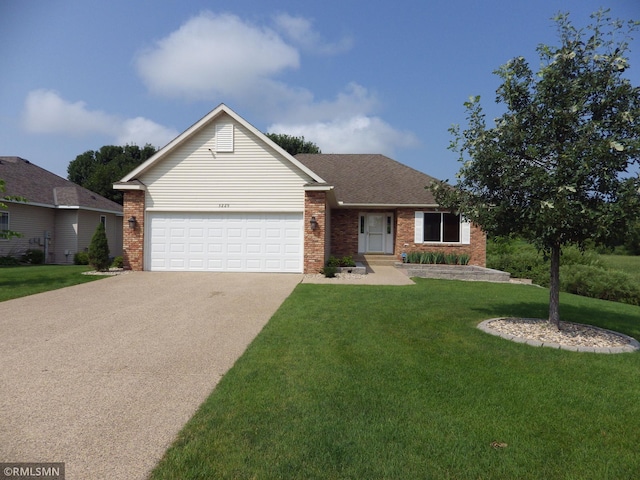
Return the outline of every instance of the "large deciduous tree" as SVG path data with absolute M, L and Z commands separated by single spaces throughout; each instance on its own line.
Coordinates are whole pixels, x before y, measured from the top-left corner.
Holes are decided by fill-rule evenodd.
M 451 146 L 463 164 L 458 174 L 457 188 L 443 188 L 444 184 L 437 184 L 434 190 L 439 203 L 462 212 L 491 235 L 518 235 L 533 243 L 550 257 L 550 296 L 549 321 L 560 327 L 559 302 L 559 264 L 563 246 L 570 244 L 583 245 L 588 239 L 604 245 L 619 240 L 628 223 L 638 219 L 640 208 L 640 178 L 631 172 L 640 159 L 640 88 L 634 87 L 623 74 L 629 67 L 627 52 L 639 22 L 612 20 L 605 9 L 591 15 L 592 24 L 583 29 L 576 29 L 569 20 L 569 13 L 556 16 L 560 46 L 541 45 L 537 48 L 542 64 L 536 75 L 523 57 L 513 59 L 494 72 L 503 80 L 497 91 L 496 102 L 506 107 L 506 112 L 497 119 L 494 127 L 487 127 L 478 96 L 465 103 L 468 125 L 462 132 L 458 126 L 452 127 L 453 140 Z
M 304 153 L 317 154 L 321 153 L 320 148 L 314 143 L 310 141 L 305 141 L 304 136 L 298 137 L 285 134 L 268 133 L 264 134 L 289 153 L 294 156 L 300 153 Z
M 113 184 L 153 155 L 157 151 L 154 147 L 148 144 L 141 148 L 135 145 L 116 146 L 110 145 L 101 147 L 99 151 L 87 151 L 80 155 L 68 165 L 67 171 L 69 180 L 118 203 L 123 204 L 123 192 L 113 189 Z

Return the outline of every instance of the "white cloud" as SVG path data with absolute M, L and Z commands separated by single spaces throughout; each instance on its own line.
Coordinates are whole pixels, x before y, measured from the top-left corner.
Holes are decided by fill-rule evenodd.
M 278 29 L 295 44 L 306 51 L 329 55 L 345 52 L 351 48 L 353 43 L 350 38 L 345 37 L 334 43 L 325 42 L 322 38 L 320 34 L 313 29 L 311 21 L 303 17 L 297 16 L 293 16 L 283 13 L 274 17 L 274 21 Z
M 309 123 L 335 121 L 336 119 L 349 118 L 357 114 L 369 114 L 375 111 L 379 104 L 377 96 L 364 87 L 352 81 L 343 91 L 339 92 L 334 100 L 316 101 L 312 94 L 299 98 L 294 101 L 282 105 L 280 110 L 270 113 L 276 122 L 285 121 L 289 123 Z
M 397 130 L 375 115 L 380 103 L 376 95 L 363 86 L 354 82 L 348 85 L 332 99 L 318 101 L 308 89 L 289 85 L 279 78 L 285 71 L 300 68 L 300 51 L 316 54 L 335 54 L 346 51 L 353 43 L 346 37 L 336 42 L 327 42 L 314 28 L 309 19 L 284 13 L 273 17 L 274 30 L 264 26 L 252 24 L 234 15 L 204 12 L 190 19 L 174 32 L 156 42 L 153 47 L 139 54 L 136 60 L 137 71 L 152 93 L 168 96 L 194 99 L 231 101 L 246 106 L 258 116 L 272 122 L 268 130 L 303 136 L 319 144 L 324 151 L 337 152 L 364 152 L 392 154 L 396 148 L 417 145 L 417 140 L 413 134 Z
M 87 110 L 85 103 L 80 101 L 73 103 L 65 101 L 55 92 L 48 90 L 33 90 L 26 97 L 23 119 L 23 124 L 27 131 L 35 133 L 60 133 L 79 136 L 89 133 L 99 132 L 104 133 L 113 133 L 115 118 L 99 110 L 91 111 Z
M 30 133 L 61 134 L 72 136 L 80 136 L 94 134 L 100 134 L 108 136 L 118 144 L 131 144 L 144 145 L 149 143 L 155 146 L 163 146 L 176 136 L 178 132 L 141 117 L 126 119 L 97 110 L 89 110 L 85 102 L 79 101 L 74 103 L 67 101 L 51 90 L 33 90 L 27 96 L 24 107 L 22 122 L 24 128 Z
M 144 145 L 148 143 L 156 147 L 163 147 L 172 140 L 180 133 L 177 131 L 163 126 L 143 117 L 138 117 L 126 120 L 121 124 L 121 128 L 117 135 L 117 145 L 129 144 Z
M 268 129 L 269 132 L 278 133 L 284 133 L 295 136 L 304 136 L 306 140 L 316 143 L 324 153 L 381 153 L 392 157 L 396 150 L 402 148 L 410 148 L 418 146 L 419 142 L 413 133 L 399 131 L 376 116 L 355 115 L 349 118 L 344 118 L 333 121 L 304 124 L 294 124 L 280 123 L 271 125 Z
M 269 79 L 284 70 L 299 68 L 299 55 L 297 50 L 288 44 L 273 30 L 246 23 L 235 15 L 204 12 L 189 20 L 173 33 L 157 42 L 154 47 L 143 52 L 137 57 L 136 64 L 138 72 L 149 89 L 157 94 L 195 99 L 210 99 L 214 96 L 238 96 L 257 91 L 265 85 L 269 85 Z
M 359 84 L 351 83 L 332 100 L 316 102 L 311 98 L 307 102 L 296 105 L 282 112 L 281 116 L 268 127 L 268 132 L 302 136 L 318 145 L 324 153 L 381 153 L 392 157 L 398 149 L 418 147 L 419 141 L 413 133 L 396 129 L 375 115 L 380 103 L 377 96 Z

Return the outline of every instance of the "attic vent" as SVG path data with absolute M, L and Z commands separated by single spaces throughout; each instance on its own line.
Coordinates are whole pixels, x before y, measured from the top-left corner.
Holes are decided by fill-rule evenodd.
M 226 124 L 216 124 L 216 152 L 234 152 L 234 128 L 233 124 L 230 123 Z

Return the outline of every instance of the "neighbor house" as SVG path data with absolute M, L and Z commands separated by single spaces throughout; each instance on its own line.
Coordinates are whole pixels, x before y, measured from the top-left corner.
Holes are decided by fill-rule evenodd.
M 468 254 L 472 265 L 485 266 L 485 234 L 459 215 L 439 208 L 427 186 L 435 179 L 383 155 L 304 154 L 293 157 L 224 104 L 217 107 L 116 184 L 114 188 L 124 190 L 124 257 L 126 266 L 134 270 L 168 271 L 315 272 L 320 270 L 331 255 L 381 254 L 401 260 L 402 253 L 413 251 L 442 251 Z
M 86 250 L 99 223 L 104 222 L 111 256 L 122 256 L 122 206 L 82 187 L 39 167 L 27 160 L 17 157 L 0 157 L 0 179 L 4 179 L 6 190 L 1 196 L 21 196 L 26 201 L 3 201 L 9 209 L 0 209 L 0 230 L 9 230 L 19 232 L 21 236 L 8 239 L 0 239 L 0 256 L 20 256 L 30 249 L 42 250 L 45 255 L 45 262 L 58 264 L 73 263 L 75 253 Z

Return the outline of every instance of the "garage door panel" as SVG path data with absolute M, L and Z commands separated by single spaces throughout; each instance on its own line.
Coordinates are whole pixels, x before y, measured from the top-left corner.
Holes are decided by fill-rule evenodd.
M 263 249 L 261 244 L 258 244 L 255 243 L 251 244 L 247 244 L 246 248 L 246 252 L 248 255 L 257 254 L 263 253 Z
M 269 254 L 273 254 L 280 255 L 281 253 L 281 245 L 275 244 L 267 244 L 266 247 L 266 253 Z
M 147 224 L 149 228 L 148 261 L 151 270 L 210 271 L 293 272 L 302 273 L 303 229 L 302 213 L 294 214 L 277 214 L 237 213 L 233 214 L 163 213 L 149 213 Z

